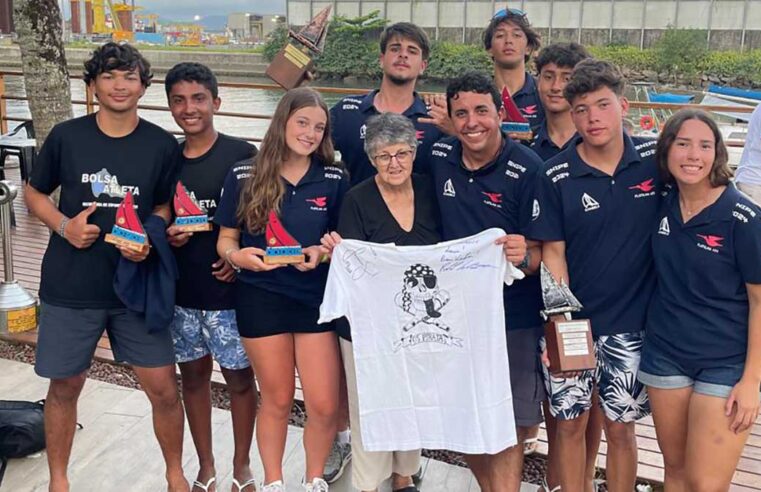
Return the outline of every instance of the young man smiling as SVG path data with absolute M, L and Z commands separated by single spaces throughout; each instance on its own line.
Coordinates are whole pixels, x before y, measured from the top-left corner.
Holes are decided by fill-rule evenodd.
M 542 241 L 542 259 L 556 279 L 564 279 L 584 307 L 577 317 L 590 319 L 598 368 L 575 374 L 546 374 L 550 412 L 557 419 L 556 434 L 561 490 L 588 490 L 585 480 L 586 453 L 584 437 L 595 393 L 599 395 L 608 447 L 607 462 L 607 488 L 615 492 L 632 491 L 636 481 L 637 450 L 634 428 L 635 421 L 647 415 L 649 408 L 644 386 L 636 379 L 643 339 L 646 312 L 655 281 L 650 241 L 652 224 L 657 220 L 660 179 L 654 156 L 656 142 L 629 137 L 623 132 L 622 119 L 629 106 L 623 95 L 624 81 L 619 70 L 607 62 L 589 59 L 577 64 L 564 90 L 564 95 L 571 107 L 571 116 L 579 136 L 570 142 L 565 150 L 546 162 L 537 184 L 535 212 L 529 237 Z
M 171 190 L 177 171 L 177 141 L 161 128 L 138 117 L 137 105 L 151 81 L 150 65 L 136 49 L 127 44 L 108 43 L 95 50 L 85 65 L 85 82 L 94 92 L 99 104 L 99 112 L 58 124 L 52 131 L 42 147 L 25 192 L 26 203 L 30 210 L 53 231 L 43 260 L 40 291 L 41 311 L 35 369 L 40 376 L 51 379 L 45 407 L 45 428 L 51 492 L 69 491 L 67 471 L 75 430 L 78 398 L 83 387 L 97 343 L 105 329 L 108 333 L 115 358 L 132 366 L 152 405 L 154 430 L 166 463 L 166 477 L 169 492 L 187 492 L 189 488 L 182 471 L 183 413 L 175 378 L 172 342 L 169 330 L 148 331 L 144 315 L 127 309 L 117 296 L 113 284 L 119 255 L 133 262 L 144 261 L 151 252 L 136 253 L 104 243 L 103 236 L 114 224 L 117 207 L 128 192 L 132 191 L 138 216 L 144 221 L 153 213 L 168 221 Z M 60 202 L 57 208 L 47 196 L 60 186 Z
M 254 490 L 254 482 L 249 463 L 249 455 L 253 434 L 257 400 L 252 371 L 239 337 L 234 309 L 234 287 L 235 275 L 229 263 L 218 257 L 216 250 L 219 227 L 215 225 L 211 232 L 185 233 L 172 224 L 167 230 L 168 239 L 174 249 L 179 271 L 179 279 L 176 286 L 175 315 L 171 328 L 176 357 L 182 376 L 182 392 L 188 421 L 199 461 L 199 470 L 194 487 L 211 492 L 215 489 L 215 466 L 212 448 L 211 415 L 211 378 L 214 358 L 219 364 L 230 394 L 234 445 L 233 468 L 233 483 L 237 488 L 236 492 L 250 492 Z M 231 166 L 256 154 L 257 148 L 242 140 L 219 133 L 214 126 L 214 114 L 221 104 L 216 76 L 203 64 L 187 62 L 176 65 L 166 75 L 165 88 L 172 117 L 184 132 L 185 140 L 181 145 L 182 164 L 179 179 L 192 196 L 203 206 L 211 219 L 216 211 L 225 178 Z

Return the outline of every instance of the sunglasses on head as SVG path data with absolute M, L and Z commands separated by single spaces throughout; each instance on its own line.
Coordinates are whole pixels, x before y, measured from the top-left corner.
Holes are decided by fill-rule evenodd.
M 527 13 L 522 10 L 513 8 L 503 8 L 495 13 L 492 19 L 494 20 L 509 17 L 521 17 L 525 18 Z

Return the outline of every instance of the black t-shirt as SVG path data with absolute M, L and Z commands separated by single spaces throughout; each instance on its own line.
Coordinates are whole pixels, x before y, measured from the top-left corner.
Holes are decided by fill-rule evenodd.
M 179 271 L 179 278 L 176 290 L 176 305 L 188 308 L 204 310 L 225 310 L 234 308 L 234 284 L 219 281 L 212 274 L 212 264 L 218 260 L 216 245 L 220 227 L 215 225 L 211 232 L 196 232 L 184 246 L 174 249 Z M 220 197 L 225 178 L 233 164 L 253 156 L 257 151 L 256 147 L 243 140 L 228 136 L 220 133 L 215 143 L 204 155 L 194 158 L 183 157 L 179 178 L 191 195 L 206 210 L 210 220 L 213 219 Z M 184 143 L 179 148 L 184 151 Z
M 42 146 L 30 178 L 30 186 L 47 195 L 61 186 L 59 209 L 65 215 L 72 218 L 95 201 L 98 209 L 87 220 L 101 229 L 101 237 L 87 249 L 78 249 L 56 234 L 52 234 L 42 264 L 40 297 L 44 302 L 58 306 L 76 308 L 110 308 L 123 306 L 113 290 L 113 279 L 120 252 L 112 245 L 104 242 L 102 237 L 113 228 L 117 208 L 128 190 L 132 192 L 137 212 L 141 220 L 145 220 L 157 205 L 167 203 L 171 196 L 171 187 L 176 178 L 178 162 L 178 147 L 176 139 L 158 126 L 141 119 L 133 132 L 124 137 L 112 138 L 103 133 L 97 125 L 95 113 L 67 121 L 55 126 Z
M 339 217 L 337 231 L 342 238 L 360 240 L 377 243 L 393 243 L 400 246 L 415 246 L 436 244 L 441 240 L 440 225 L 440 217 L 436 198 L 430 178 L 421 175 L 413 174 L 412 179 L 414 194 L 414 217 L 412 229 L 408 232 L 401 228 L 384 201 L 374 177 L 369 178 L 353 188 L 346 194 Z M 351 340 L 350 328 L 346 318 L 340 318 L 336 324 L 337 334 L 347 340 Z

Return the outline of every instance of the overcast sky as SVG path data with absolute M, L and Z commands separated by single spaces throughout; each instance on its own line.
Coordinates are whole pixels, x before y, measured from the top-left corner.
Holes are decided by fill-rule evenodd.
M 135 0 L 135 5 L 143 7 L 143 11 L 156 13 L 162 16 L 177 20 L 190 19 L 196 15 L 204 16 L 213 15 L 224 15 L 234 12 L 246 12 L 266 14 L 285 14 L 285 0 Z M 69 0 L 65 0 L 65 11 L 68 17 L 70 8 Z M 115 0 L 114 3 L 122 3 L 123 0 Z M 132 0 L 127 0 L 128 4 Z

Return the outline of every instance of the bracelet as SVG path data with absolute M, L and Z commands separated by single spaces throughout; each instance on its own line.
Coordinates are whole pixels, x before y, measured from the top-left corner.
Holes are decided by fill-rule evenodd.
M 233 253 L 231 252 L 239 251 L 239 249 L 233 248 L 228 248 L 225 252 L 224 254 L 225 260 L 232 268 L 236 273 L 240 273 L 241 272 L 241 268 L 234 263 L 229 256 Z
M 330 262 L 331 258 L 331 255 L 326 253 L 321 256 L 319 261 L 321 262 L 319 263 L 325 263 Z
M 517 268 L 522 269 L 526 269 L 529 267 L 531 258 L 530 251 L 527 249 L 526 253 L 523 260 L 520 264 L 517 265 Z
M 58 228 L 57 232 L 61 237 L 65 239 L 65 228 L 68 223 L 71 220 L 67 217 L 64 217 L 61 222 Z

